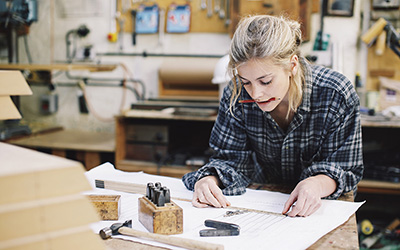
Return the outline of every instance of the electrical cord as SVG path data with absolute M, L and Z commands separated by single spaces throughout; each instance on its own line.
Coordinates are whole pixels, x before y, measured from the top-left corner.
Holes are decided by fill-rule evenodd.
M 125 80 L 127 84 L 128 82 L 133 83 L 140 85 L 141 90 L 140 93 L 137 89 L 126 85 L 126 89 L 127 88 L 132 91 L 137 99 L 138 100 L 145 100 L 145 96 L 146 90 L 145 85 L 142 80 L 130 78 L 125 79 L 107 78 L 103 78 L 83 77 L 79 77 L 71 75 L 67 70 L 66 75 L 68 79 L 80 81 L 81 80 L 85 80 L 86 84 L 86 85 L 101 86 L 112 86 L 114 87 L 116 85 L 109 85 L 98 83 L 99 84 L 89 83 L 92 82 L 122 82 Z M 123 86 L 123 84 L 121 84 L 117 86 Z
M 98 113 L 96 111 L 89 100 L 87 93 L 86 87 L 85 80 L 81 79 L 78 83 L 78 85 L 81 89 L 83 93 L 84 98 L 90 113 L 96 118 L 101 121 L 106 122 L 113 122 L 114 120 L 114 116 L 108 117 L 104 117 Z M 122 82 L 123 92 L 119 109 L 119 112 L 123 112 L 123 108 L 126 98 L 126 90 L 128 89 L 126 86 L 126 80 L 128 76 L 132 76 L 128 69 L 127 68 L 124 64 L 120 63 L 119 65 L 120 65 L 124 72 L 124 79 Z

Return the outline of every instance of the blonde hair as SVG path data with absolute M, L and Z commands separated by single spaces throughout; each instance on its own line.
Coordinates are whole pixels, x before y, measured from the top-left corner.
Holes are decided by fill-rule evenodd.
M 232 72 L 234 80 L 230 102 L 230 111 L 233 116 L 233 107 L 241 93 L 242 84 L 236 73 L 238 67 L 244 63 L 252 59 L 270 59 L 275 64 L 283 67 L 290 71 L 290 60 L 294 54 L 300 57 L 300 52 L 299 47 L 301 43 L 301 34 L 300 25 L 297 21 L 290 20 L 282 16 L 280 17 L 265 15 L 255 15 L 241 19 L 233 36 L 230 49 L 228 70 Z M 304 76 L 304 68 L 300 62 L 296 75 L 292 75 L 288 92 L 289 102 L 289 108 L 287 118 L 288 118 L 291 110 L 295 111 L 302 101 Z

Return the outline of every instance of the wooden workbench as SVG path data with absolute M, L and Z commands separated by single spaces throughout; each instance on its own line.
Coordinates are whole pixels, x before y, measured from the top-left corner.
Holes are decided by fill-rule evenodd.
M 356 218 L 354 213 L 345 223 L 330 232 L 321 238 L 307 249 L 313 250 L 322 249 L 326 250 L 329 249 L 359 249 L 358 234 Z M 158 250 L 165 249 L 167 248 L 153 246 L 134 241 L 118 239 L 109 239 L 105 241 L 108 250 L 138 249 L 145 250 Z M 260 189 L 273 191 L 277 191 L 285 193 L 290 193 L 292 187 L 283 187 L 275 185 L 253 185 L 249 187 L 251 188 Z M 338 200 L 350 201 L 354 201 L 354 197 L 352 192 L 342 195 Z
M 76 151 L 76 156 L 78 160 L 84 163 L 86 169 L 88 170 L 101 164 L 101 159 L 100 155 L 102 152 L 109 153 L 114 153 L 115 149 L 115 138 L 113 133 L 102 133 L 71 130 L 62 130 L 58 131 L 35 135 L 18 139 L 10 140 L 7 142 L 9 143 L 33 149 L 50 149 L 52 154 L 66 158 L 67 158 L 67 150 Z

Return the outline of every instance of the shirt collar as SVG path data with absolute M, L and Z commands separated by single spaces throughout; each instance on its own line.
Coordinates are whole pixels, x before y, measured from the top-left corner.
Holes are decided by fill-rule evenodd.
M 302 58 L 300 58 L 300 63 L 302 64 L 304 71 L 304 80 L 305 80 L 303 88 L 303 95 L 302 102 L 299 107 L 299 109 L 301 109 L 307 112 L 311 111 L 310 110 L 311 102 L 310 97 L 311 99 L 312 85 L 312 78 L 313 80 L 312 73 L 312 69 L 310 64 L 306 59 Z

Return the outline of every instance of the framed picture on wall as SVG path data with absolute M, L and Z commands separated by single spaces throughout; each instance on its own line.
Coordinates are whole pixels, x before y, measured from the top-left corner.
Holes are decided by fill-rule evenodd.
M 326 5 L 325 3 L 326 8 L 325 12 L 327 16 L 338 16 L 349 17 L 353 16 L 354 0 L 326 0 Z

